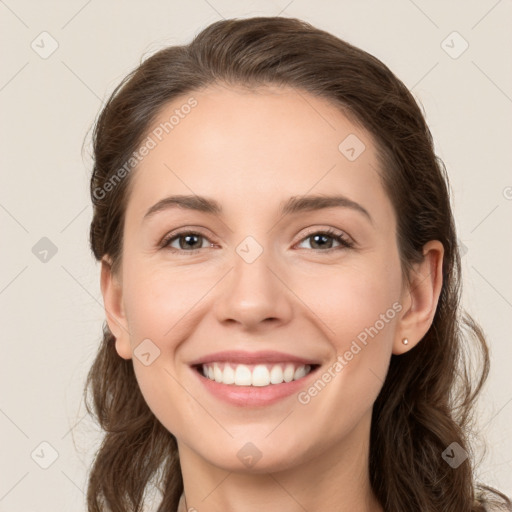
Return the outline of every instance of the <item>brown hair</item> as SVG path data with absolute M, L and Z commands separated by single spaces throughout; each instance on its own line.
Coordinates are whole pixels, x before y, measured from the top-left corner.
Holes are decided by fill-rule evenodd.
M 386 381 L 374 405 L 370 439 L 370 476 L 372 488 L 385 511 L 484 511 L 492 495 L 501 497 L 505 507 L 511 507 L 511 501 L 496 490 L 474 482 L 473 454 L 470 445 L 473 404 L 489 372 L 489 353 L 482 330 L 460 307 L 460 260 L 445 167 L 434 152 L 432 136 L 416 101 L 401 81 L 377 58 L 301 20 L 278 17 L 220 20 L 200 32 L 189 45 L 164 48 L 143 62 L 117 86 L 100 114 L 93 132 L 94 168 L 90 184 L 94 213 L 90 229 L 90 245 L 97 260 L 109 255 L 114 273 L 121 263 L 124 214 L 129 194 L 130 174 L 110 188 L 108 194 L 99 193 L 137 149 L 161 109 L 173 99 L 214 84 L 250 87 L 281 84 L 328 100 L 374 136 L 379 158 L 381 179 L 395 210 L 397 221 L 397 241 L 404 275 L 422 256 L 422 247 L 430 240 L 440 240 L 444 247 L 443 284 L 433 324 L 423 339 L 414 349 L 400 356 L 392 356 Z M 183 486 L 176 441 L 149 409 L 138 387 L 132 364 L 117 355 L 113 336 L 105 322 L 102 342 L 85 386 L 87 408 L 106 432 L 90 472 L 87 498 L 89 511 L 140 511 L 151 485 L 158 487 L 163 497 L 158 511 L 175 511 Z M 471 456 L 454 470 L 442 457 L 442 452 L 455 441 Z M 470 360 L 470 342 L 474 340 L 480 360 L 480 370 L 473 381 Z

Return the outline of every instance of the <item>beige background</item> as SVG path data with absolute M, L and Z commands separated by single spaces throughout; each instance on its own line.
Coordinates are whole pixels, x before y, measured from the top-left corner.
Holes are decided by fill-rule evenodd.
M 85 511 L 84 494 L 87 470 L 100 437 L 80 402 L 84 379 L 98 344 L 103 317 L 98 268 L 88 248 L 88 228 L 91 216 L 87 185 L 90 171 L 89 138 L 82 157 L 81 145 L 102 104 L 114 87 L 142 58 L 165 45 L 185 43 L 203 27 L 221 18 L 273 15 L 302 18 L 379 57 L 401 78 L 423 105 L 441 157 L 447 165 L 451 179 L 459 237 L 468 249 L 463 259 L 466 306 L 482 324 L 492 347 L 492 370 L 478 413 L 484 438 L 489 442 L 488 454 L 478 472 L 481 479 L 512 495 L 512 393 L 510 364 L 512 357 L 512 275 L 511 271 L 512 157 L 510 136 L 512 132 L 511 0 L 451 1 L 398 0 L 392 1 L 239 1 L 230 0 L 154 1 L 41 1 L 4 0 L 0 2 L 2 64 L 0 73 L 1 141 L 0 221 L 2 240 L 0 279 L 0 308 L 2 323 L 0 426 L 1 440 L 0 511 L 16 512 Z M 31 250 L 45 236 L 58 250 L 43 263 Z M 47 57 L 54 44 L 59 47 Z

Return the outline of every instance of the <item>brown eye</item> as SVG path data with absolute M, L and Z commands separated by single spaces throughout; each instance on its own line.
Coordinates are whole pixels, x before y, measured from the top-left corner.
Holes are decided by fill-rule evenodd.
M 353 243 L 346 238 L 344 234 L 329 230 L 325 230 L 312 233 L 306 236 L 300 243 L 310 239 L 310 245 L 313 250 L 326 252 L 330 250 L 335 250 L 340 248 L 349 248 L 353 247 Z M 338 242 L 339 246 L 333 247 L 333 242 Z
M 162 243 L 162 248 L 167 248 L 174 251 L 194 252 L 200 250 L 203 246 L 203 242 L 208 239 L 199 233 L 193 232 L 180 232 L 182 233 L 177 233 L 165 239 Z M 178 247 L 172 245 L 176 240 L 178 243 Z M 211 242 L 209 246 L 212 246 Z

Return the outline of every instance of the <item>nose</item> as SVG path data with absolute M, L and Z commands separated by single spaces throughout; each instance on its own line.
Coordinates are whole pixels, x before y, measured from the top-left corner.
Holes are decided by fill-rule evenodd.
M 214 309 L 218 321 L 225 324 L 235 324 L 247 331 L 262 330 L 283 325 L 289 322 L 293 314 L 292 300 L 293 294 L 286 285 L 286 277 L 285 272 L 276 261 L 271 259 L 267 251 L 263 251 L 253 262 L 250 258 L 245 258 L 243 252 L 235 252 L 233 260 L 233 267 L 224 279 L 215 301 Z

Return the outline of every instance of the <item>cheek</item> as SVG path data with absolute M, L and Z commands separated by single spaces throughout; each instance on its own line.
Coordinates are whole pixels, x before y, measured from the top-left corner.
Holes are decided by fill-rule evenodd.
M 304 405 L 304 409 L 322 425 L 327 439 L 338 437 L 350 429 L 372 406 L 384 382 L 391 355 L 398 315 L 401 310 L 400 297 L 400 268 L 389 264 L 389 259 L 386 264 L 373 263 L 330 275 L 328 288 L 323 292 L 312 293 L 313 281 L 305 281 L 301 291 L 303 299 L 321 318 L 325 336 L 329 340 L 332 351 L 331 363 L 318 375 L 318 379 L 299 396 L 299 402 Z M 344 411 L 333 415 L 332 411 Z
M 338 353 L 349 350 L 352 341 L 358 340 L 363 344 L 371 339 L 388 340 L 392 338 L 398 310 L 401 306 L 396 304 L 400 297 L 400 271 L 398 265 L 393 266 L 374 262 L 364 265 L 342 268 L 338 272 L 330 270 L 324 279 L 310 277 L 297 286 L 298 293 L 305 303 L 317 314 L 325 328 L 324 332 Z M 325 286 L 319 286 L 324 281 Z
M 161 267 L 153 270 L 146 264 L 146 270 L 142 264 L 136 265 L 126 281 L 125 290 L 125 308 L 133 345 L 139 339 L 150 338 L 158 344 L 160 340 L 166 339 L 168 344 L 169 340 L 180 339 L 180 332 L 186 332 L 186 327 L 189 323 L 195 306 L 205 294 L 210 286 L 210 278 L 188 270 Z M 161 351 L 170 347 L 160 346 Z
M 140 262 L 126 267 L 125 294 L 125 309 L 129 327 L 135 375 L 141 391 L 148 406 L 159 420 L 172 432 L 179 432 L 180 421 L 176 417 L 176 410 L 182 415 L 197 415 L 197 403 L 185 392 L 180 384 L 183 378 L 176 358 L 180 354 L 179 347 L 190 335 L 197 320 L 194 315 L 197 308 L 201 307 L 200 300 L 211 286 L 209 277 L 183 270 L 164 266 L 154 270 Z M 141 354 L 142 343 L 146 343 L 152 358 L 157 355 L 148 366 L 137 354 Z

